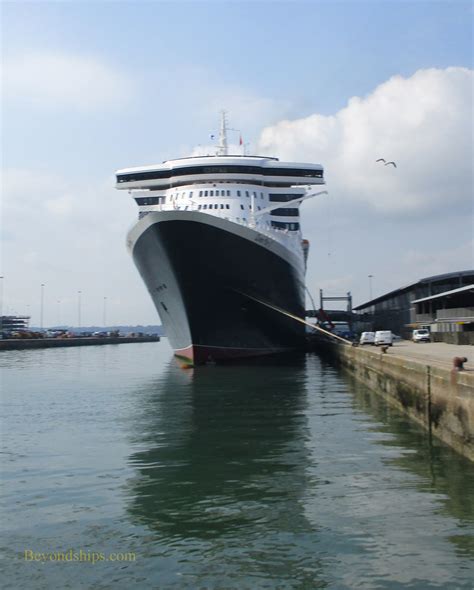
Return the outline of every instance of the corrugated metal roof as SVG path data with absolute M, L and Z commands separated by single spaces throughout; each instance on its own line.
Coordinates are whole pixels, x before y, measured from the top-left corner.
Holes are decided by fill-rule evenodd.
M 384 294 L 364 303 L 358 305 L 353 308 L 354 312 L 360 310 L 391 298 L 397 295 L 415 288 L 417 285 L 421 285 L 429 283 L 434 283 L 452 278 L 474 275 L 474 270 L 465 270 L 463 271 L 459 271 L 441 274 L 423 278 L 418 281 L 410 283 L 399 288 Z
M 462 287 L 441 293 L 427 297 L 418 299 L 411 302 L 414 303 L 418 303 L 426 301 L 444 297 L 454 294 L 472 290 L 474 294 L 474 284 L 470 284 Z M 473 304 L 474 302 L 474 296 L 473 298 Z

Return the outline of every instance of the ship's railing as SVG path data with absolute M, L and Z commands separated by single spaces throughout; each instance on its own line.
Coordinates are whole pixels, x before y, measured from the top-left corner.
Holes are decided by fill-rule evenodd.
M 188 202 L 185 206 L 170 204 L 163 205 L 162 203 L 155 205 L 149 206 L 148 210 L 142 210 L 138 213 L 140 218 L 153 211 L 186 211 L 196 211 L 228 220 L 239 225 L 253 229 L 273 240 L 288 246 L 289 241 L 292 248 L 301 248 L 301 235 L 300 231 L 290 231 L 286 229 L 280 229 L 272 227 L 269 222 L 261 219 L 258 220 L 234 217 L 228 215 L 228 211 L 224 209 L 208 210 L 198 209 L 198 203 L 192 201 Z

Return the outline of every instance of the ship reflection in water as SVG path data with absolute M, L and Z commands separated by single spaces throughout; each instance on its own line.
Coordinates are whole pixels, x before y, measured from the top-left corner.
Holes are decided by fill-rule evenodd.
M 298 358 L 269 360 L 264 364 L 229 367 L 209 366 L 186 372 L 171 363 L 163 378 L 138 392 L 140 409 L 131 425 L 134 452 L 129 459 L 137 474 L 128 485 L 128 514 L 135 525 L 147 526 L 152 535 L 153 555 L 175 559 L 182 587 L 381 588 L 426 588 L 445 587 L 469 588 L 474 526 L 474 473 L 470 464 L 445 447 L 428 445 L 425 435 L 390 408 L 313 355 Z
M 322 567 L 311 542 L 306 541 L 313 528 L 305 517 L 302 499 L 307 489 L 318 485 L 317 479 L 309 476 L 306 468 L 310 459 L 305 442 L 307 430 L 307 377 L 304 357 L 293 357 L 287 366 L 279 360 L 268 359 L 256 365 L 234 366 L 210 366 L 191 371 L 181 371 L 173 364 L 159 390 L 150 390 L 143 401 L 143 412 L 137 427 L 137 443 L 146 449 L 133 454 L 130 459 L 137 469 L 137 477 L 133 484 L 133 499 L 128 510 L 135 520 L 155 530 L 163 544 L 204 552 L 189 560 L 200 562 L 205 552 L 210 560 L 207 564 L 193 564 L 193 572 L 202 567 L 207 573 L 218 565 L 214 574 L 218 576 L 222 564 L 213 561 L 228 560 L 224 576 L 256 574 L 283 579 L 302 562 L 308 562 L 308 579 L 315 580 L 321 575 Z M 272 559 L 261 559 L 271 549 Z

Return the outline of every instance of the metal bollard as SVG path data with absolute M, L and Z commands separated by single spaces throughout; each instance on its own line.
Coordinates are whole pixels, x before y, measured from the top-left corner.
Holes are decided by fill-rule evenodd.
M 453 360 L 453 370 L 456 371 L 460 371 L 464 370 L 464 366 L 463 365 L 469 360 L 465 357 L 454 357 Z

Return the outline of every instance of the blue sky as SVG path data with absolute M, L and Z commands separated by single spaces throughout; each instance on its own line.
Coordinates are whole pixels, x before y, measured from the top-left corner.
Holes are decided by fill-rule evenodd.
M 4 3 L 4 56 L 21 54 L 27 50 L 98 56 L 129 75 L 136 86 L 138 95 L 122 118 L 116 113 L 107 119 L 99 112 L 102 137 L 96 137 L 109 155 L 111 168 L 140 158 L 166 151 L 166 156 L 183 143 L 199 143 L 206 140 L 209 127 L 217 125 L 214 119 L 194 120 L 192 103 L 201 104 L 192 86 L 202 80 L 209 88 L 233 86 L 285 103 L 285 116 L 298 117 L 315 112 L 330 114 L 343 107 L 351 96 L 363 96 L 394 74 L 409 75 L 422 67 L 470 66 L 472 59 L 472 4 L 468 2 L 370 2 L 66 2 Z M 67 159 L 58 137 L 65 131 L 73 135 L 76 148 L 68 152 L 73 164 L 82 150 L 90 148 L 91 126 L 97 123 L 92 113 L 49 112 L 49 131 L 52 140 L 39 159 L 48 167 L 50 155 Z M 13 140 L 6 151 L 6 162 L 23 159 L 26 149 L 38 163 L 38 144 L 29 135 L 28 142 Z M 140 134 L 140 150 L 127 151 L 122 160 L 124 134 L 136 136 L 146 117 L 147 134 Z M 18 115 L 31 131 L 42 131 L 37 112 L 22 109 Z M 264 125 L 275 120 L 279 113 L 272 113 L 270 119 L 243 131 L 252 139 Z M 156 92 L 165 108 L 157 112 L 154 107 Z M 172 109 L 178 94 L 181 112 Z M 181 111 L 191 106 L 188 118 Z
M 142 284 L 123 248 L 124 236 L 135 215 L 133 204 L 112 189 L 114 169 L 187 155 L 199 144 L 205 144 L 217 125 L 219 109 L 228 108 L 231 125 L 239 128 L 252 149 L 262 148 L 263 128 L 275 129 L 266 147 L 287 152 L 286 157 L 320 161 L 334 176 L 339 174 L 323 150 L 288 150 L 288 136 L 282 145 L 279 122 L 308 120 L 313 115 L 341 120 L 351 97 L 359 97 L 370 118 L 370 96 L 395 75 L 409 81 L 420 70 L 436 68 L 446 83 L 446 96 L 465 96 L 466 83 L 445 74 L 447 67 L 472 69 L 472 30 L 473 8 L 472 2 L 177 2 L 3 2 L 2 7 L 3 61 L 7 66 L 2 105 L 4 169 L 7 181 L 13 173 L 13 187 L 5 183 L 3 271 L 5 278 L 5 304 L 10 312 L 38 314 L 37 292 L 42 281 L 48 285 L 46 323 L 75 322 L 75 291 L 84 290 L 84 322 L 98 323 L 103 296 L 110 298 L 110 322 L 154 323 L 157 318 Z M 332 191 L 333 254 L 329 254 L 330 232 L 317 219 L 329 219 L 327 210 L 311 207 L 307 225 L 314 249 L 308 282 L 315 293 L 318 288 L 352 290 L 357 303 L 367 299 L 367 274 L 374 274 L 375 291 L 379 293 L 439 268 L 428 258 L 437 247 L 455 252 L 440 265 L 440 272 L 462 269 L 451 267 L 457 259 L 462 268 L 472 266 L 468 243 L 472 232 L 468 193 L 473 181 L 463 166 L 465 181 L 457 190 L 456 207 L 463 212 L 462 218 L 451 218 L 449 232 L 435 210 L 425 206 L 420 194 L 422 179 L 413 177 L 413 198 L 421 208 L 394 213 L 392 207 L 382 211 L 354 191 L 353 198 Z M 418 247 L 411 267 L 394 261 L 395 274 L 388 272 L 386 258 L 374 254 L 374 243 L 350 234 L 356 227 L 374 228 L 374 224 L 386 233 L 391 253 L 417 226 L 427 236 Z M 415 102 L 426 87 L 440 89 L 443 82 L 415 78 L 416 83 L 402 85 L 394 92 L 412 92 Z M 81 236 L 79 251 L 63 238 L 76 230 Z M 355 239 L 358 243 L 357 263 L 347 256 Z M 21 202 L 27 210 L 39 207 L 33 220 L 19 208 Z M 29 241 L 18 227 L 32 222 Z M 465 126 L 472 125 L 472 112 L 463 113 Z M 333 162 L 348 146 L 341 145 L 333 152 Z M 76 86 L 75 70 L 84 83 Z M 404 151 L 398 138 L 393 147 Z M 396 260 L 404 259 L 402 245 Z M 414 140 L 406 135 L 407 147 Z M 364 255 L 371 262 L 363 266 Z

